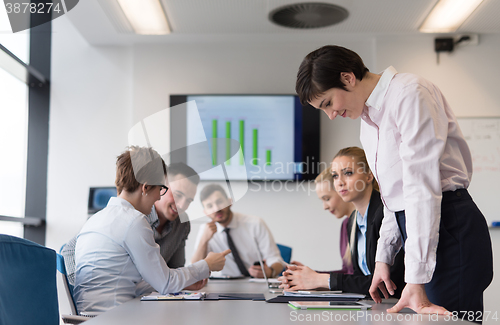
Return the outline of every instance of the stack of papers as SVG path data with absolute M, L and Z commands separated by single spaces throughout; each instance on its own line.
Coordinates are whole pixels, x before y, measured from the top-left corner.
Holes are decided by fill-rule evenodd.
M 171 300 L 199 300 L 206 297 L 206 293 L 204 292 L 179 292 L 177 293 L 173 293 L 165 295 L 161 295 L 158 293 L 153 293 L 147 296 L 143 296 L 140 301 L 150 301 Z

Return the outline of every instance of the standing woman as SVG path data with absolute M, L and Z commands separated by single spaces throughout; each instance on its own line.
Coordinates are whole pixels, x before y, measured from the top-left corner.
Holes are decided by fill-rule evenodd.
M 419 313 L 446 313 L 446 309 L 453 311 L 467 311 L 479 317 L 483 309 L 483 292 L 492 280 L 493 273 L 491 241 L 486 221 L 467 191 L 472 175 L 472 163 L 471 154 L 453 113 L 442 93 L 434 84 L 414 74 L 399 73 L 391 66 L 380 75 L 369 72 L 362 60 L 355 52 L 339 46 L 325 46 L 308 54 L 300 66 L 297 77 L 296 90 L 302 102 L 324 111 L 332 120 L 338 116 L 354 119 L 362 116 L 361 131 L 361 141 L 366 152 L 368 162 L 380 186 L 385 215 L 381 229 L 376 258 L 376 266 L 370 293 L 376 302 L 381 302 L 377 289 L 381 290 L 386 298 L 394 292 L 394 284 L 390 278 L 389 268 L 396 254 L 403 245 L 405 252 L 405 280 L 407 284 L 398 303 L 387 311 L 396 313 L 406 306 Z

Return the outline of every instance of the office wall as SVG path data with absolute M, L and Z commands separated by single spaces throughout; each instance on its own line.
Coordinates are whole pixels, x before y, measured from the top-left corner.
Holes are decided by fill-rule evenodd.
M 401 72 L 416 72 L 436 82 L 441 87 L 458 116 L 483 116 L 500 115 L 500 93 L 496 91 L 500 45 L 500 37 L 492 35 L 481 36 L 479 46 L 459 49 L 454 54 L 441 54 L 441 64 L 437 66 L 433 46 L 433 37 L 428 35 L 411 37 L 389 36 L 373 38 L 364 37 L 318 39 L 314 41 L 300 40 L 277 42 L 226 42 L 186 44 L 136 45 L 129 48 L 93 47 L 86 43 L 64 16 L 54 21 L 52 92 L 50 124 L 47 222 L 47 246 L 57 249 L 78 232 L 86 219 L 88 187 L 113 184 L 115 156 L 127 145 L 127 130 L 138 121 L 169 106 L 169 94 L 196 93 L 293 93 L 296 70 L 302 59 L 309 51 L 328 43 L 335 43 L 349 47 L 358 52 L 372 71 L 379 71 L 392 64 Z M 341 267 L 338 246 L 340 221 L 324 211 L 308 184 L 300 184 L 296 190 L 256 191 L 252 186 L 247 195 L 234 205 L 234 210 L 263 217 L 272 230 L 276 241 L 293 246 L 295 258 L 317 269 L 332 269 Z M 328 161 L 340 147 L 359 144 L 359 121 L 338 119 L 332 122 L 322 115 L 321 126 L 321 161 Z M 196 220 L 187 247 L 187 257 L 191 256 L 194 240 L 201 220 Z M 495 282 L 487 293 L 487 298 L 496 298 L 500 286 Z M 493 232 L 496 251 L 500 250 L 499 232 Z M 201 210 L 197 201 L 192 206 L 193 211 Z
M 116 156 L 127 146 L 127 132 L 131 125 L 132 99 L 132 52 L 124 48 L 95 48 L 89 45 L 72 26 L 66 18 L 54 20 L 53 33 L 50 127 L 49 140 L 49 152 L 47 222 L 47 245 L 57 248 L 77 233 L 87 218 L 88 187 L 114 184 L 114 180 Z
M 132 52 L 123 48 L 94 48 L 85 41 L 64 16 L 53 22 L 51 98 L 48 173 L 47 215 L 47 230 L 46 245 L 58 251 L 61 246 L 78 232 L 87 219 L 87 200 L 89 187 L 114 184 L 115 162 L 117 154 L 127 146 L 127 131 L 131 125 L 132 99 Z M 70 309 L 62 283 L 58 283 L 61 314 L 70 314 Z
M 482 116 L 500 116 L 500 108 L 497 76 L 500 72 L 500 66 L 498 62 L 500 55 L 500 35 L 479 35 L 479 45 L 457 46 L 453 53 L 440 53 L 440 64 L 437 64 L 436 53 L 433 52 L 435 35 L 419 35 L 411 37 L 399 36 L 382 36 L 377 38 L 376 47 L 376 63 L 377 71 L 384 69 L 391 64 L 400 72 L 412 72 L 420 75 L 432 81 L 440 87 L 457 116 L 461 117 Z

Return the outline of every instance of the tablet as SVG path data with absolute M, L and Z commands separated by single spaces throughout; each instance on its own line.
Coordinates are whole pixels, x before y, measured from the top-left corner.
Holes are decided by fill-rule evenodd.
M 231 280 L 244 279 L 247 277 L 243 276 L 238 276 L 220 275 L 212 275 L 208 278 L 214 280 Z
M 371 305 L 362 302 L 342 301 L 290 301 L 289 304 L 292 307 L 296 309 L 349 309 L 364 310 L 371 309 Z

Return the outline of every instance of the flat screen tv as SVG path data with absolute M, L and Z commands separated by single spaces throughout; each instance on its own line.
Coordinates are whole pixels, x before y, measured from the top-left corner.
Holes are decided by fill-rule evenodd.
M 319 162 L 320 134 L 320 112 L 310 106 L 304 107 L 296 95 L 170 95 L 170 107 L 194 101 L 198 112 L 191 110 L 170 109 L 171 148 L 181 148 L 197 142 L 196 139 L 205 138 L 210 149 L 213 166 L 224 164 L 225 172 L 233 180 L 266 181 L 275 180 L 313 180 L 319 171 L 314 168 Z M 171 157 L 171 162 L 181 161 L 185 162 L 199 173 L 202 180 L 225 180 L 221 173 L 211 173 L 209 168 L 202 166 L 200 156 L 187 149 L 179 155 Z M 235 142 L 240 151 L 235 155 L 230 148 Z

